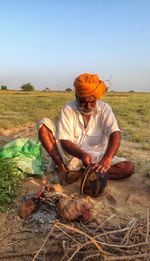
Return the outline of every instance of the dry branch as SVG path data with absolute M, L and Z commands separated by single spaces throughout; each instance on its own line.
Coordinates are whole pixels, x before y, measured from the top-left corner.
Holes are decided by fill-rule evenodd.
M 36 259 L 36 258 L 44 247 L 47 242 L 49 238 L 52 234 L 55 226 L 55 224 L 54 224 L 48 234 L 42 245 L 32 260 L 33 261 L 37 260 Z

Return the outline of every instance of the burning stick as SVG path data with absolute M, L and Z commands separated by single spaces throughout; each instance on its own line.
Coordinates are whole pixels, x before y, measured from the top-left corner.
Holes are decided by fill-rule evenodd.
M 42 183 L 44 186 L 41 191 L 40 191 L 30 198 L 24 201 L 21 206 L 18 212 L 18 214 L 20 217 L 21 218 L 25 218 L 31 215 L 32 214 L 38 209 L 39 205 L 40 202 L 42 197 L 44 197 L 45 192 L 54 192 L 55 190 L 55 188 L 54 187 L 50 185 L 46 185 L 47 181 L 45 175 L 42 180 Z

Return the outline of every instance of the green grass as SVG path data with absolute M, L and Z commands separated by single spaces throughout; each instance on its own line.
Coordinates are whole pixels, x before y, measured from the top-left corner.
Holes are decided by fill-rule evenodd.
M 150 127 L 149 129 L 150 123 L 150 93 L 128 93 L 124 94 L 120 93 L 115 93 L 117 94 L 110 94 L 105 97 L 105 99 L 112 107 L 114 112 L 117 117 L 119 125 L 122 131 L 122 135 L 124 139 L 129 140 L 135 142 L 141 143 L 145 149 L 149 149 L 150 147 L 150 143 L 149 139 L 150 135 Z
M 0 126 L 7 129 L 11 128 L 22 127 L 35 123 L 39 119 L 44 117 L 48 117 L 55 121 L 59 116 L 60 111 L 62 107 L 65 103 L 74 99 L 74 92 L 33 92 L 11 91 L 0 91 Z M 150 138 L 150 93 L 109 93 L 102 99 L 110 104 L 118 120 L 119 125 L 121 129 L 123 138 L 135 142 L 139 142 L 144 149 L 149 149 L 150 145 L 149 136 Z
M 13 92 L 7 91 L 9 92 L 0 92 L 0 126 L 7 129 L 17 127 L 21 127 L 35 122 L 39 119 L 44 117 L 48 117 L 52 119 L 53 120 L 57 119 L 60 111 L 63 104 L 72 99 L 73 99 L 73 95 L 69 93 L 59 92 L 61 93 L 55 92 L 50 93 L 40 92 Z
M 6 208 L 12 202 L 13 198 L 17 196 L 20 190 L 20 182 L 23 177 L 22 174 L 17 168 L 16 164 L 8 160 L 10 159 L 0 159 L 0 211 Z

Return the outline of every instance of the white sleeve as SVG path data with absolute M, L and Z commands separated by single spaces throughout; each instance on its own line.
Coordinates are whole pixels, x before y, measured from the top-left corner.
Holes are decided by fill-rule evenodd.
M 108 104 L 103 108 L 102 113 L 102 127 L 106 136 L 110 136 L 110 134 L 116 131 L 120 131 L 116 118 L 110 106 Z
M 74 135 L 73 114 L 72 110 L 69 106 L 65 105 L 61 112 L 58 124 L 58 137 L 59 141 L 61 139 L 73 141 L 74 139 Z

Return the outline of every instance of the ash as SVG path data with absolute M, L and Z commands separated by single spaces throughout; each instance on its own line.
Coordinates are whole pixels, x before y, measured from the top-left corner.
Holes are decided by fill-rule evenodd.
M 33 230 L 33 232 L 38 233 L 43 233 L 49 232 L 52 226 L 53 222 L 57 220 L 56 205 L 56 200 L 39 199 L 41 200 L 38 202 L 37 203 L 37 207 L 36 212 L 29 216 L 24 220 L 24 226 Z M 28 194 L 23 199 L 23 200 L 32 199 L 30 198 L 34 199 L 36 195 L 32 194 Z

